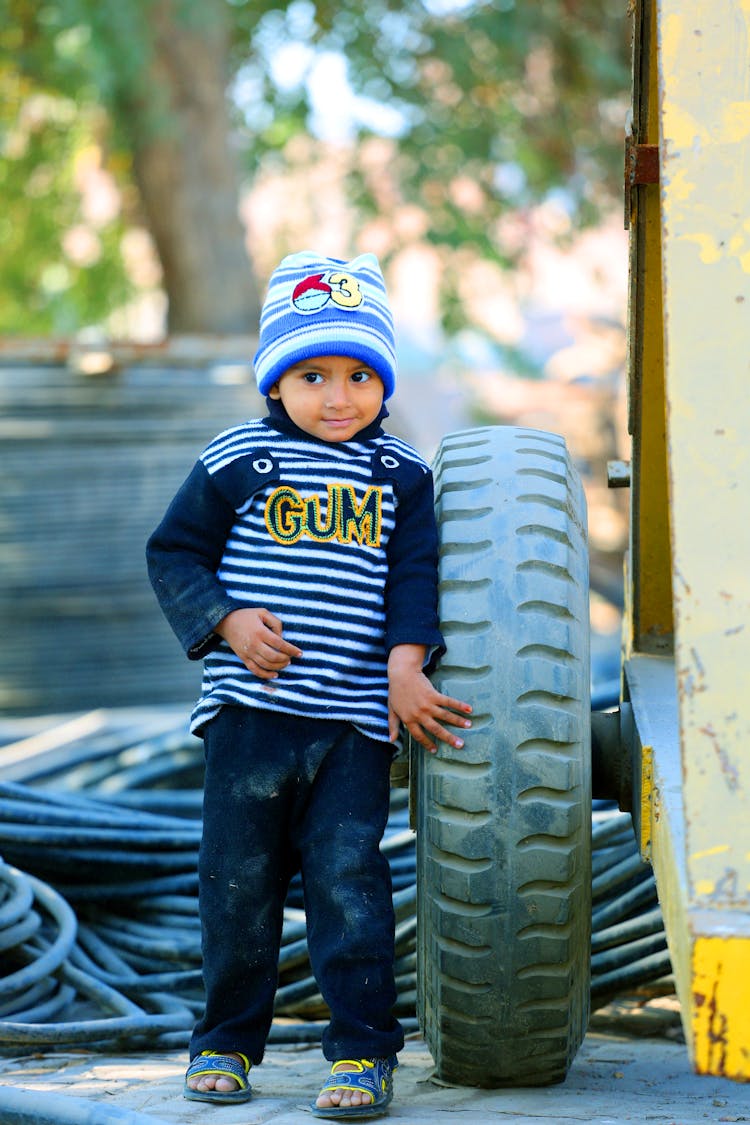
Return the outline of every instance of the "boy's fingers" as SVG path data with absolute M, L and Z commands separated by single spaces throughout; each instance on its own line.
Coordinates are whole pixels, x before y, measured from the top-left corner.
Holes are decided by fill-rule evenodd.
M 407 724 L 407 728 L 414 740 L 431 752 L 435 752 L 436 746 L 432 740 L 428 737 L 420 726 L 415 723 Z
M 277 635 L 280 637 L 283 629 L 283 625 L 280 619 L 268 611 L 262 613 L 261 619 L 264 625 Z
M 425 729 L 426 724 L 422 725 L 416 723 L 408 724 L 408 728 L 414 739 L 433 753 L 436 749 L 435 740 L 443 741 L 457 749 L 463 748 L 465 742 L 436 722 L 429 726 L 429 731 Z
M 267 642 L 260 648 L 259 652 L 267 660 L 277 664 L 281 662 L 287 664 L 292 657 L 300 656 L 301 652 L 296 646 L 286 643 L 275 643 L 271 644 Z
M 281 641 L 275 640 L 273 644 L 265 642 L 256 654 L 247 654 L 244 659 L 246 666 L 257 675 L 265 679 L 275 678 L 279 670 L 287 667 L 290 663 L 292 658 L 302 655 L 301 651 L 293 645 L 283 642 L 283 647 Z
M 433 729 L 433 735 L 439 740 L 447 743 L 457 749 L 463 748 L 464 744 L 464 740 L 445 729 L 445 728 L 438 726 L 437 729 Z
M 302 652 L 298 647 L 283 639 L 280 634 L 273 632 L 273 640 L 269 640 L 264 642 L 266 646 L 271 652 L 291 656 L 301 656 Z
M 245 662 L 245 666 L 252 672 L 260 678 L 268 680 L 277 678 L 277 672 L 263 667 L 254 660 L 249 657 Z
M 249 656 L 248 659 L 253 661 L 258 667 L 268 671 L 277 671 L 282 668 L 287 666 L 290 662 L 289 658 L 280 654 L 274 653 L 270 655 L 263 655 Z
M 441 722 L 463 727 L 468 729 L 472 725 L 471 720 L 462 715 L 456 715 L 455 712 L 446 709 L 442 709 L 434 714 L 435 720 Z
M 465 702 L 446 696 L 440 696 L 440 701 L 443 706 L 449 708 L 454 711 L 460 711 L 467 714 L 471 713 L 473 709 L 471 705 Z

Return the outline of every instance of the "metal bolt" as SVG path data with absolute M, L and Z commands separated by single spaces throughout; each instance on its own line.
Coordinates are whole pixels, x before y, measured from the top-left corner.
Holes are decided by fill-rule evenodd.
M 613 488 L 623 488 L 630 487 L 631 481 L 631 469 L 630 462 L 619 460 L 607 461 L 607 475 L 608 487 Z

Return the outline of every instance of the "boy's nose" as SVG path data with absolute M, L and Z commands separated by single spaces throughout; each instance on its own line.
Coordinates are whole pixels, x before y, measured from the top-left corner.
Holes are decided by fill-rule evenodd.
M 329 385 L 325 403 L 330 407 L 340 408 L 347 404 L 348 398 L 346 384 L 332 381 Z

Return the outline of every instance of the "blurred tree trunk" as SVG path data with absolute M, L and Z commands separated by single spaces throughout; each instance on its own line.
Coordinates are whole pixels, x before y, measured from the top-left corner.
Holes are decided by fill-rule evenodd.
M 164 272 L 164 286 L 169 298 L 168 327 L 170 332 L 243 333 L 256 331 L 259 309 L 257 290 L 245 246 L 245 232 L 238 215 L 240 183 L 237 162 L 231 146 L 231 125 L 226 94 L 229 73 L 227 7 L 222 0 L 205 0 L 202 6 L 176 8 L 180 0 L 153 0 L 149 5 L 148 35 L 149 49 L 142 61 L 141 70 L 129 93 L 120 88 L 119 127 L 126 133 L 132 149 L 134 171 L 148 225 L 154 239 Z

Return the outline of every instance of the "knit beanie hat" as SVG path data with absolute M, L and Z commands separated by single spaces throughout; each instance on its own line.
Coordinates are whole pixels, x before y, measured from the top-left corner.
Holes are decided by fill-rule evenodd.
M 261 312 L 259 347 L 253 361 L 259 391 L 265 396 L 288 368 L 304 360 L 327 355 L 350 356 L 372 368 L 384 383 L 384 400 L 393 394 L 395 385 L 396 363 L 393 321 L 378 260 L 372 253 L 365 253 L 350 261 L 326 258 L 308 250 L 285 257 L 270 278 L 267 295 Z

